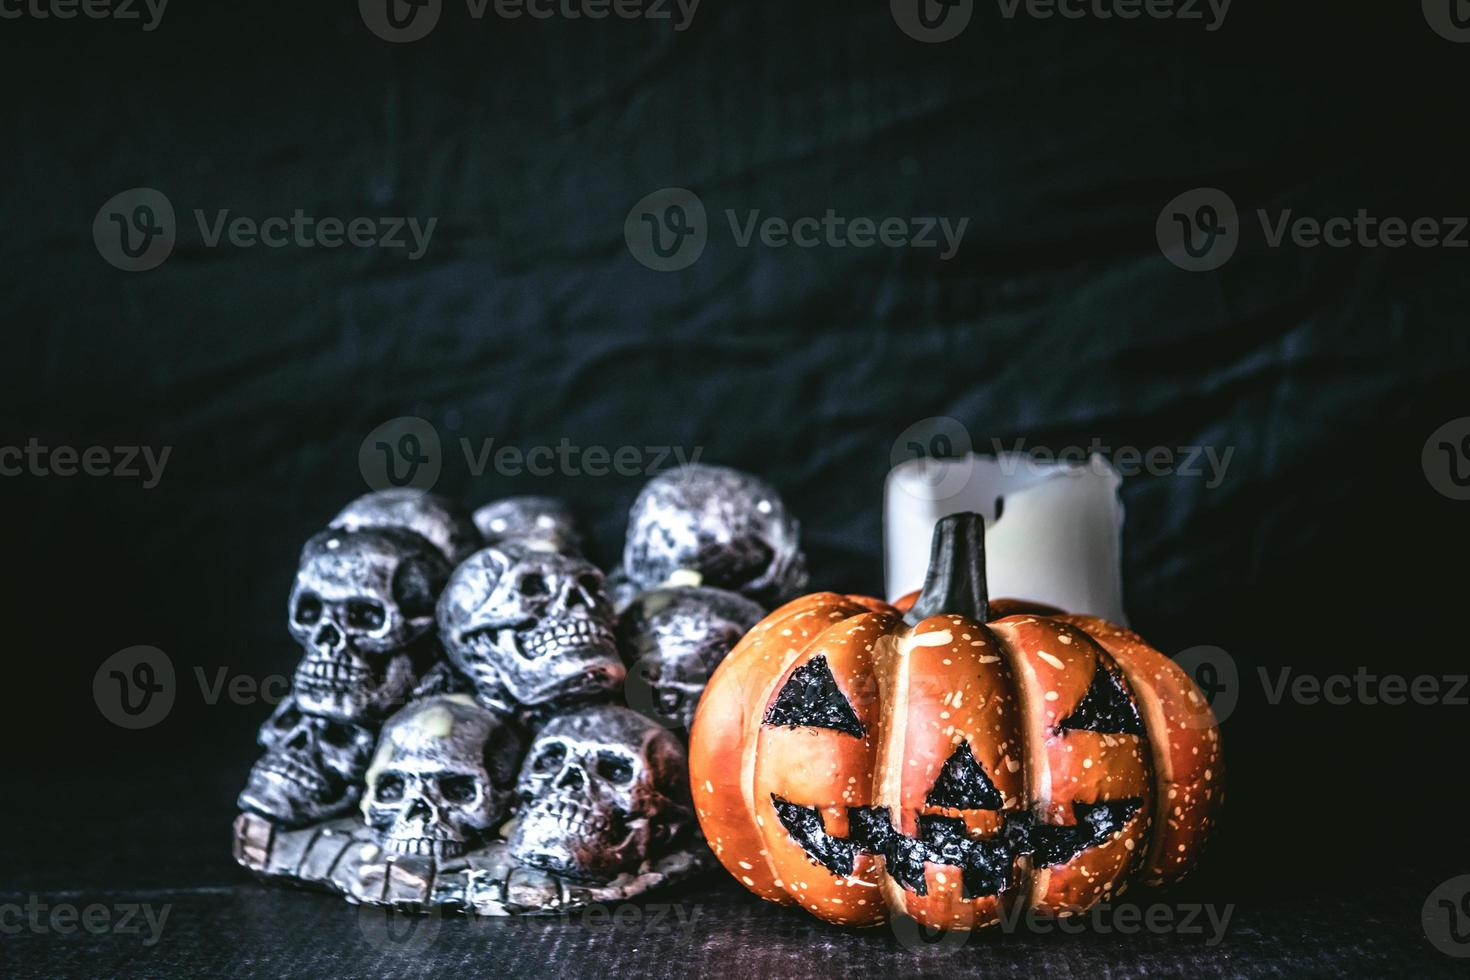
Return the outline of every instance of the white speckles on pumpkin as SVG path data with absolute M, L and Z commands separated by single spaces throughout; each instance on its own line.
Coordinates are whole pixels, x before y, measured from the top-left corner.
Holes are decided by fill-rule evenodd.
M 1052 654 L 1045 651 L 1039 650 L 1035 652 L 1036 656 L 1054 668 L 1059 670 L 1064 669 L 1065 665 L 1061 659 Z

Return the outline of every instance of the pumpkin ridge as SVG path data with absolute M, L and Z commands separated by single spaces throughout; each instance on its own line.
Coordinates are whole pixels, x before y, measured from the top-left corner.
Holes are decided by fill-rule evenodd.
M 902 829 L 901 803 L 905 725 L 893 723 L 895 718 L 906 719 L 908 710 L 909 656 L 910 644 L 917 629 L 900 625 L 901 634 L 889 633 L 875 641 L 873 670 L 879 699 L 878 721 L 875 736 L 878 746 L 872 774 L 871 798 L 873 807 L 881 807 L 892 818 L 898 819 L 900 833 Z M 907 906 L 904 890 L 885 861 L 881 861 L 880 888 L 890 912 L 904 912 Z
M 819 850 L 829 845 L 845 850 L 847 829 L 829 826 L 822 813 L 830 805 L 812 798 L 809 791 L 798 800 L 782 787 L 802 773 L 783 769 L 777 759 L 779 746 L 788 747 L 789 732 L 819 732 L 850 747 L 873 745 L 881 724 L 882 700 L 872 698 L 871 685 L 876 655 L 868 651 L 857 652 L 863 634 L 873 635 L 875 645 L 883 640 L 897 617 L 844 600 L 842 607 L 816 607 L 809 612 L 827 621 L 798 643 L 793 657 L 783 662 L 752 708 L 761 721 L 794 675 L 819 658 L 826 659 L 838 692 L 857 711 L 864 733 L 860 736 L 827 727 L 759 723 L 745 749 L 754 748 L 749 776 L 742 775 L 742 788 L 749 787 L 763 848 L 763 858 L 777 884 L 794 902 L 824 917 L 839 913 L 814 904 L 820 901 L 844 906 L 844 920 L 857 925 L 875 925 L 882 921 L 882 906 L 849 907 L 834 895 L 817 898 L 791 876 L 792 865 L 831 870 L 796 839 L 800 836 L 819 842 Z M 853 869 L 849 881 L 883 874 L 881 861 Z M 847 670 L 838 665 L 845 657 L 867 662 L 861 669 L 869 678 L 847 676 Z M 837 820 L 845 820 L 847 805 L 839 802 L 832 787 Z M 784 816 L 799 822 L 801 835 L 793 834 L 783 815 L 783 803 L 787 808 Z M 787 872 L 783 875 L 777 853 L 786 853 Z M 872 786 L 866 786 L 858 798 L 872 800 Z M 795 846 L 800 855 L 798 863 L 788 849 Z

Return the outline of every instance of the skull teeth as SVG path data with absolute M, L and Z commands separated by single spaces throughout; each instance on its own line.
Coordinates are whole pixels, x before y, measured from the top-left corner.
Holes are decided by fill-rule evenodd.
M 604 624 L 593 619 L 574 619 L 569 621 L 549 623 L 529 631 L 500 631 L 514 633 L 516 648 L 524 655 L 537 658 L 550 654 L 562 653 L 566 650 L 591 646 L 611 646 L 614 642 L 613 632 Z
M 402 855 L 446 858 L 461 855 L 465 850 L 465 845 L 456 839 L 435 837 L 393 837 L 386 841 L 385 846 L 390 852 Z
M 535 803 L 534 810 L 537 816 L 555 822 L 567 832 L 601 833 L 610 829 L 612 822 L 607 815 L 578 801 L 564 798 L 552 798 Z
M 315 772 L 305 765 L 285 756 L 269 756 L 260 763 L 261 771 L 272 774 L 303 787 L 312 795 L 323 795 L 327 789 L 327 783 Z
M 296 673 L 296 680 L 309 686 L 324 687 L 338 689 L 362 686 L 371 678 L 371 672 L 365 668 L 349 662 L 336 661 L 323 658 L 308 658 L 300 664 Z

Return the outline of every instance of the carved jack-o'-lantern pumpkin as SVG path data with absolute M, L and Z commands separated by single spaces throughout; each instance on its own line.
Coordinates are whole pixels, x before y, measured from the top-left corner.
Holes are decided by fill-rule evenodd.
M 1207 703 L 1186 673 L 1130 631 L 1090 617 L 1046 614 L 1049 608 L 1000 599 L 1006 616 L 992 621 L 985 589 L 982 519 L 965 513 L 939 522 L 925 586 L 907 614 L 873 599 L 828 593 L 806 596 L 779 608 L 747 634 L 710 679 L 691 732 L 690 778 L 698 818 L 717 857 L 747 888 L 769 901 L 798 904 L 838 924 L 875 925 L 900 912 L 929 927 L 963 929 L 995 924 L 1007 909 L 1066 915 L 1120 894 L 1133 879 L 1166 884 L 1191 869 L 1222 797 L 1219 731 Z

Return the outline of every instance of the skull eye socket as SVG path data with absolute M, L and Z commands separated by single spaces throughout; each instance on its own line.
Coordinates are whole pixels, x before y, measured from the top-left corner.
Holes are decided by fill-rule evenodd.
M 376 799 L 381 802 L 397 802 L 403 798 L 405 785 L 402 777 L 395 774 L 384 774 L 377 780 L 374 792 Z
M 446 801 L 454 803 L 469 803 L 475 800 L 478 794 L 477 784 L 472 776 L 466 775 L 451 776 L 441 777 L 438 782 L 440 793 Z
M 545 748 L 537 757 L 533 764 L 535 771 L 543 773 L 548 773 L 560 768 L 565 758 L 565 747 L 557 743 L 553 743 Z
M 539 574 L 529 573 L 520 578 L 518 587 L 521 594 L 527 596 L 539 596 L 544 595 L 549 591 L 545 578 Z
M 383 606 L 375 600 L 367 599 L 353 599 L 347 603 L 347 624 L 352 628 L 368 630 L 375 630 L 381 628 L 386 621 L 386 612 Z
M 604 751 L 599 754 L 596 765 L 596 770 L 600 776 L 615 784 L 626 784 L 632 780 L 634 772 L 631 760 L 624 756 L 611 752 Z
M 602 586 L 602 582 L 597 576 L 590 574 L 585 574 L 577 579 L 578 587 L 590 596 L 596 597 L 600 593 Z
M 322 604 L 319 598 L 313 594 L 307 593 L 300 596 L 297 601 L 294 618 L 299 625 L 312 625 L 319 621 L 322 611 Z
M 279 730 L 285 731 L 293 728 L 298 724 L 301 718 L 301 713 L 294 706 L 288 708 L 275 717 L 272 722 L 273 727 Z
M 344 747 L 351 741 L 351 733 L 347 726 L 340 723 L 328 721 L 321 727 L 321 737 L 324 742 L 335 747 Z

